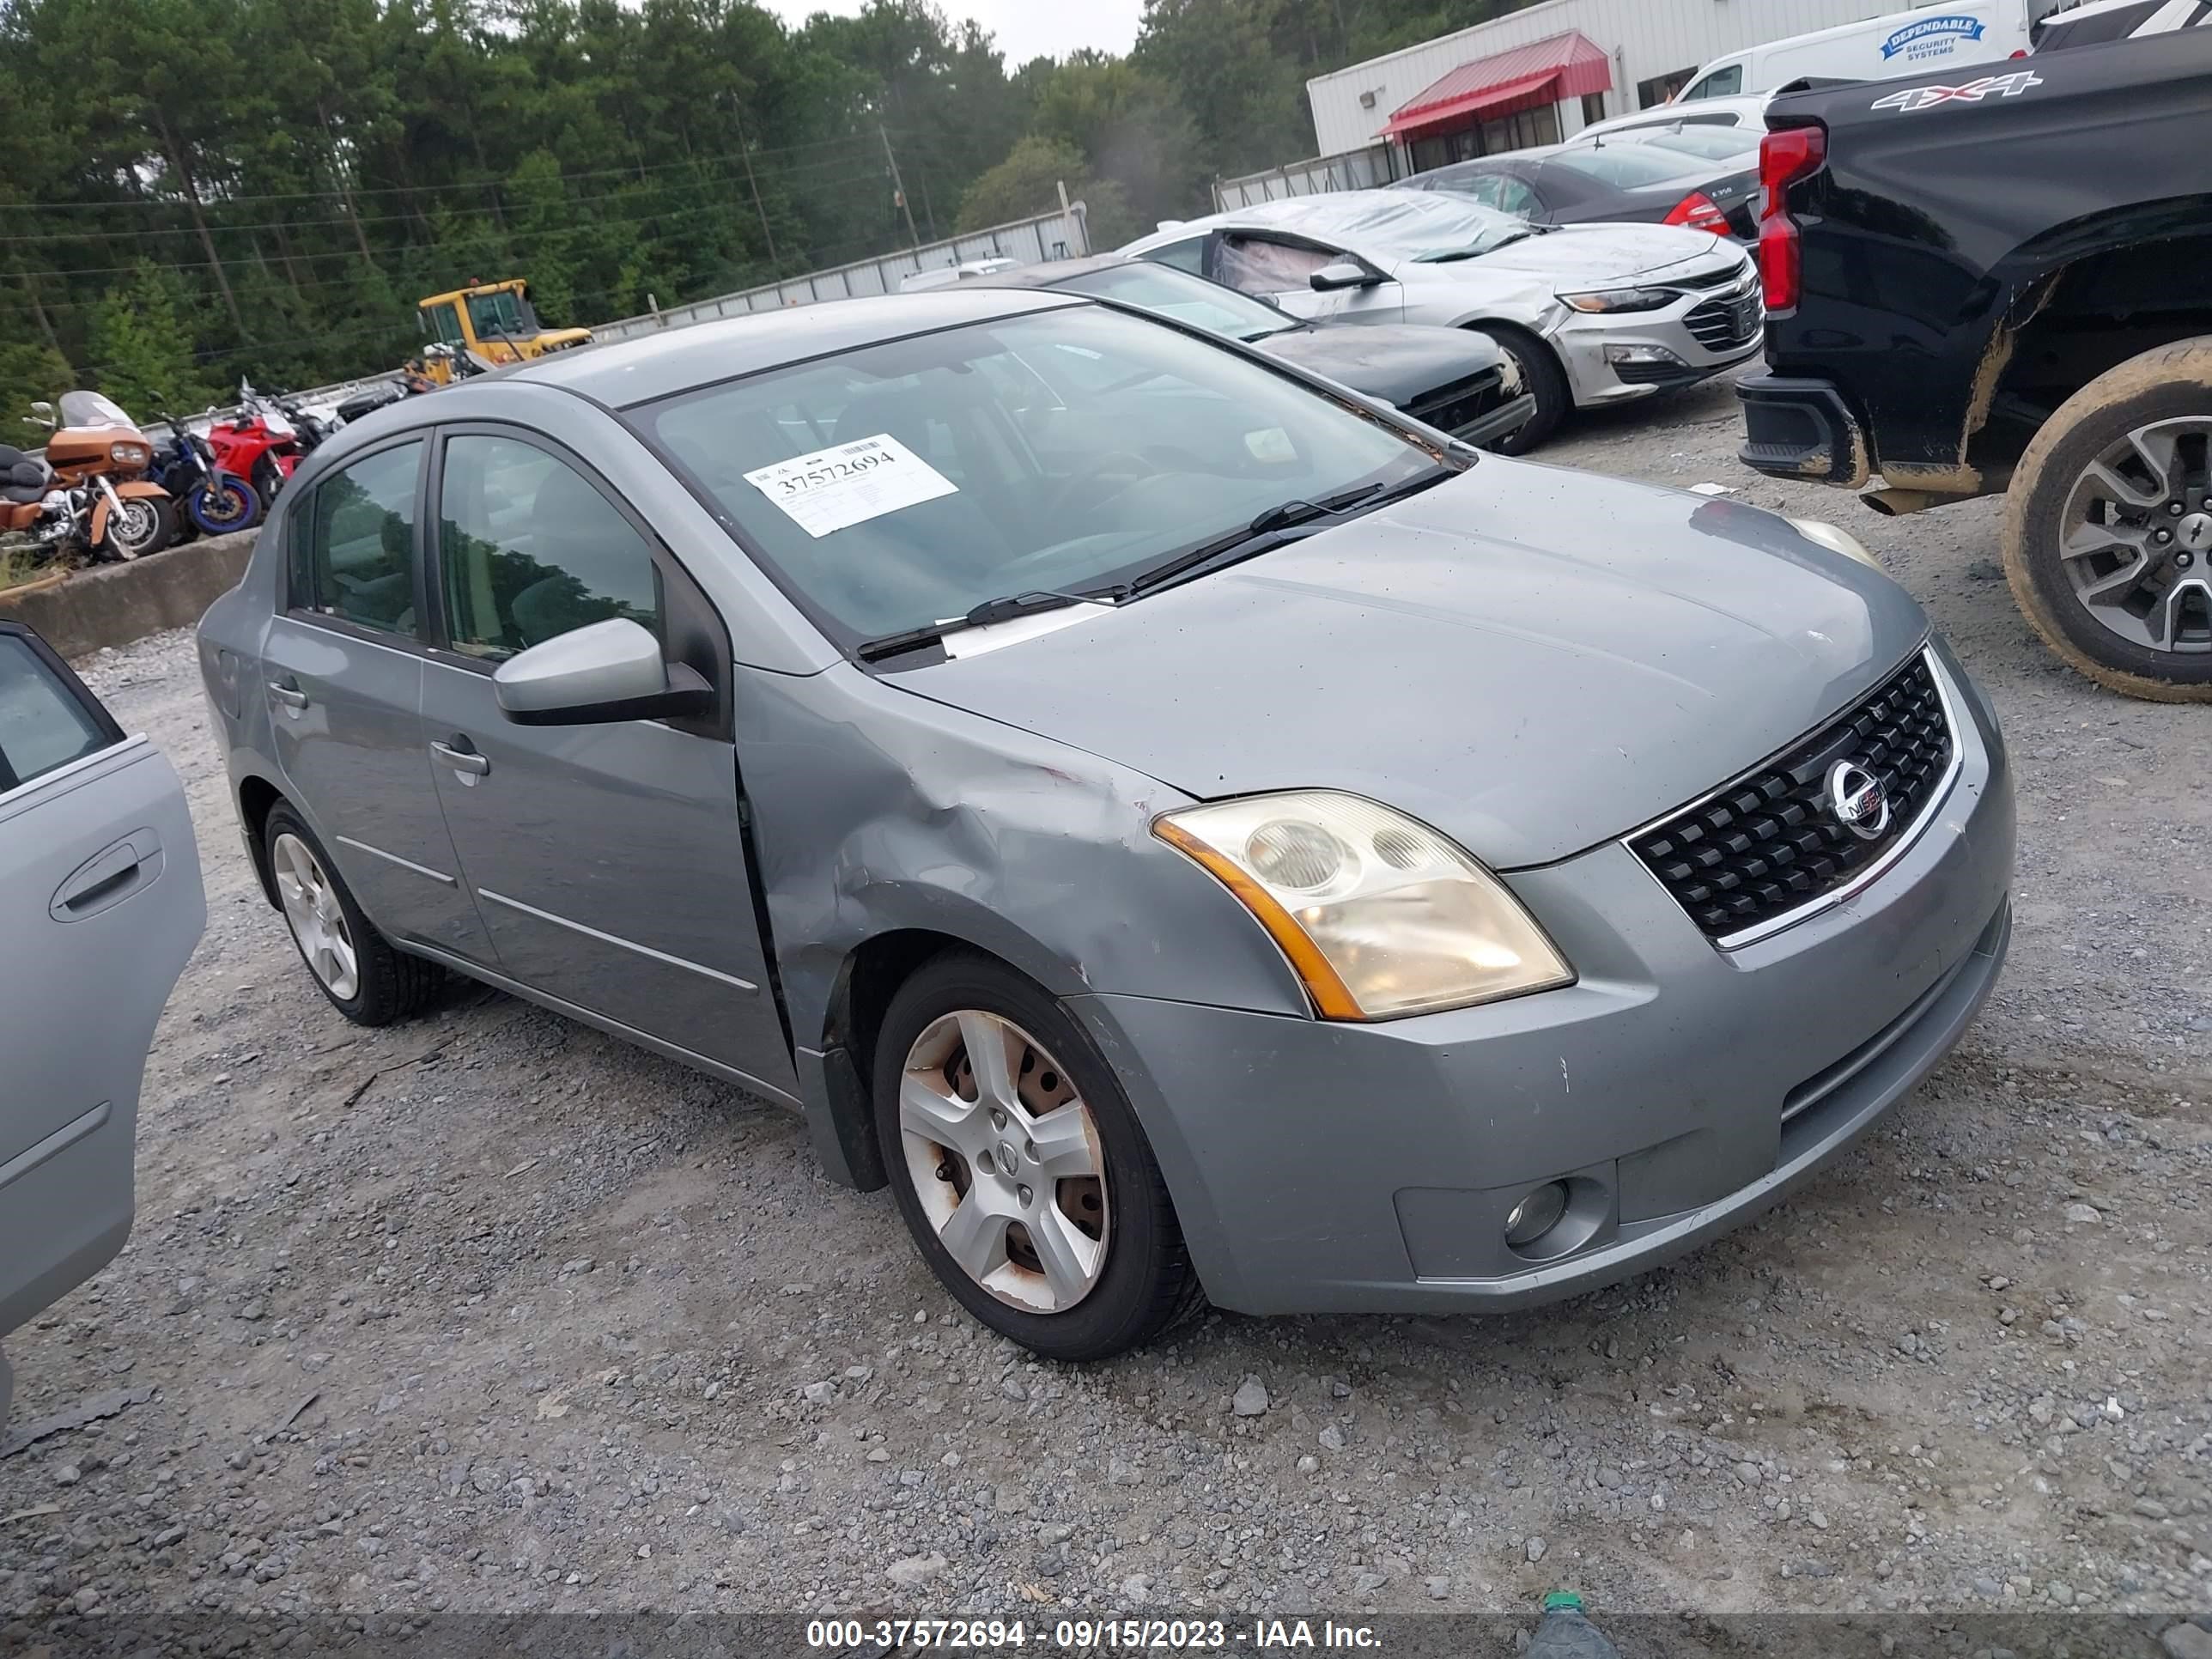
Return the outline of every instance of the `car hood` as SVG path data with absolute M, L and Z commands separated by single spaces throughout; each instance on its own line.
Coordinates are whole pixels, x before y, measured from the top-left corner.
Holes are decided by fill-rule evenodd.
M 1474 259 L 1437 264 L 1413 263 L 1410 271 L 1431 270 L 1445 276 L 1455 271 L 1519 271 L 1551 278 L 1559 284 L 1600 283 L 1648 276 L 1697 261 L 1717 269 L 1741 258 L 1741 250 L 1727 246 L 1718 251 L 1725 258 L 1716 258 L 1715 238 L 1709 233 L 1666 226 L 1624 223 L 1566 225 L 1517 240 Z M 1401 266 L 1399 275 L 1405 277 L 1409 268 Z
M 1199 799 L 1300 787 L 1336 787 L 1389 804 L 1445 832 L 1496 868 L 1547 864 L 1627 831 L 1723 782 L 1793 741 L 1871 688 L 1924 636 L 1926 622 L 1908 593 L 1877 573 L 1807 541 L 1778 517 L 1743 505 L 1489 456 L 1457 479 L 1243 563 L 1017 642 L 886 675 L 898 687 L 1110 758 Z
M 1487 336 L 1441 326 L 1413 325 L 1378 325 L 1328 328 L 1304 327 L 1268 336 L 1253 343 L 1263 352 L 1401 408 L 1418 401 L 1424 394 L 1502 365 L 1503 355 Z

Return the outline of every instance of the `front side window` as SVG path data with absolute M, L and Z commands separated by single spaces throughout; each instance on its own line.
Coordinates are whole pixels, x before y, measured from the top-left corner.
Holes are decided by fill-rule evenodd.
M 623 617 L 660 632 L 660 586 L 649 544 L 593 485 L 560 459 L 533 445 L 506 436 L 463 434 L 447 443 L 440 506 L 440 550 L 450 643 L 461 653 L 495 661 L 588 623 Z
M 461 329 L 457 306 L 449 301 L 422 307 L 420 313 L 424 321 L 426 332 L 432 340 L 452 345 L 465 345 L 465 339 Z
M 106 746 L 113 740 L 109 732 L 22 638 L 11 633 L 0 633 L 0 794 Z
M 1088 592 L 1127 580 L 1193 547 L 1242 529 L 1262 511 L 1291 500 L 1321 500 L 1370 483 L 1394 484 L 1433 468 L 1436 455 L 1376 419 L 1204 340 L 1125 313 L 1076 305 L 878 344 L 686 393 L 631 411 L 630 418 L 733 522 L 763 564 L 842 647 L 963 615 L 984 600 L 1041 589 Z
M 295 519 L 287 533 L 306 533 L 295 573 L 305 574 L 304 592 L 295 580 L 293 605 L 379 631 L 410 635 L 417 631 L 415 598 L 415 515 L 417 476 L 423 445 L 417 440 L 374 454 L 331 474 L 317 484 L 303 524 Z
M 1221 238 L 1218 258 L 1219 279 L 1227 285 L 1247 293 L 1280 293 L 1310 289 L 1310 276 L 1342 257 L 1319 248 L 1291 245 L 1257 237 L 1225 234 Z
M 1700 79 L 1680 95 L 1682 100 L 1686 101 L 1712 97 L 1737 95 L 1742 90 L 1743 66 L 1737 63 L 1716 70 Z

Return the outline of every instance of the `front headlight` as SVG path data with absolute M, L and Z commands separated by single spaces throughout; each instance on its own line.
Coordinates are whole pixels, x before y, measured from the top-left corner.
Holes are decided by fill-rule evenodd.
M 114 464 L 129 466 L 144 465 L 150 460 L 150 451 L 147 446 L 128 443 L 117 443 L 111 446 L 111 456 Z
M 1291 960 L 1323 1018 L 1349 1020 L 1380 1019 L 1484 1002 L 1572 983 L 1573 971 L 1507 888 L 1453 842 L 1404 815 L 1356 796 L 1318 789 L 1257 796 L 1172 811 L 1154 822 L 1154 832 L 1203 866 L 1241 900 Z
M 1680 295 L 1673 289 L 1650 288 L 1624 288 L 1595 291 L 1564 294 L 1558 296 L 1566 304 L 1578 312 L 1595 313 L 1637 313 L 1658 309 L 1674 302 Z
M 1882 568 L 1870 551 L 1856 538 L 1835 525 L 1824 521 L 1793 518 L 1786 520 L 1806 538 L 1880 571 Z

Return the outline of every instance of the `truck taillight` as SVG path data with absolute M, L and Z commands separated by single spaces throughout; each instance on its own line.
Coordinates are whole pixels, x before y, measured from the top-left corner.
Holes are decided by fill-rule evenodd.
M 1717 234 L 1725 234 L 1728 228 L 1725 215 L 1704 191 L 1693 191 L 1675 206 L 1665 217 L 1665 224 L 1706 231 Z
M 1765 309 L 1771 315 L 1795 308 L 1801 291 L 1802 253 L 1799 229 L 1787 210 L 1786 191 L 1790 185 L 1817 172 L 1825 162 L 1825 131 L 1813 125 L 1769 131 L 1761 143 L 1760 174 L 1763 192 L 1759 241 L 1759 255 Z

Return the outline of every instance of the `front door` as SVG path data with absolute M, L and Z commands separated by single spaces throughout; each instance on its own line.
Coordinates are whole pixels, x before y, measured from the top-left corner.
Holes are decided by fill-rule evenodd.
M 763 949 L 740 823 L 738 762 L 728 726 L 731 647 L 709 603 L 638 520 L 548 441 L 508 428 L 459 428 L 446 437 L 437 479 L 437 592 L 443 639 L 426 665 L 420 737 L 462 866 L 496 945 L 501 971 L 524 985 L 791 1094 L 798 1086 Z M 490 675 L 501 660 L 576 627 L 619 616 L 639 621 L 720 689 L 724 706 L 713 719 L 562 726 L 518 726 L 500 715 Z
M 265 634 L 258 694 L 268 702 L 276 758 L 296 801 L 371 921 L 390 938 L 422 940 L 477 960 L 490 960 L 489 939 L 460 879 L 418 729 L 425 657 L 417 530 L 427 441 L 418 436 L 375 450 L 317 482 L 309 499 L 286 501 L 286 601 Z

